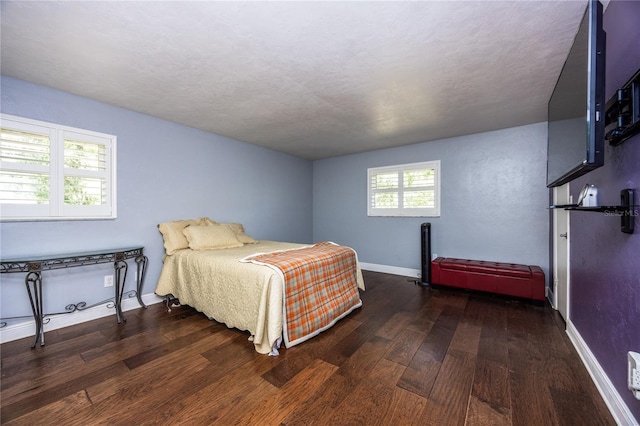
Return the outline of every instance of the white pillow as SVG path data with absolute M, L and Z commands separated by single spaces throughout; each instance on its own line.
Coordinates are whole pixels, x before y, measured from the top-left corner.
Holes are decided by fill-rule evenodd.
M 244 244 L 238 240 L 232 229 L 228 225 L 220 224 L 212 224 L 208 225 L 191 225 L 184 228 L 183 232 L 188 242 L 190 250 L 201 250 L 218 249 L 240 247 Z
M 180 220 L 158 224 L 158 228 L 163 237 L 165 250 L 167 255 L 173 255 L 177 250 L 186 249 L 190 246 L 183 232 L 185 227 L 193 225 L 200 225 L 204 224 L 203 218 L 198 219 Z
M 237 239 L 241 242 L 245 244 L 251 244 L 259 242 L 257 241 L 248 235 L 246 233 L 242 224 L 235 223 L 231 223 L 227 225 L 229 225 L 235 234 Z

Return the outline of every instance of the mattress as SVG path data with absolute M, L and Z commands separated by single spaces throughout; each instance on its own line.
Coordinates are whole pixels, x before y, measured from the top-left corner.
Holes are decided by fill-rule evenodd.
M 229 327 L 247 331 L 251 334 L 256 351 L 263 354 L 270 353 L 282 336 L 283 328 L 283 304 L 284 284 L 282 275 L 268 266 L 244 262 L 242 260 L 257 254 L 308 247 L 308 245 L 271 241 L 260 241 L 255 244 L 246 244 L 241 247 L 211 250 L 197 250 L 183 249 L 165 257 L 155 293 L 160 296 L 172 295 L 180 300 L 180 304 L 186 304 L 205 314 L 209 318 L 225 324 Z M 357 271 L 357 286 L 364 291 L 364 283 L 359 265 Z

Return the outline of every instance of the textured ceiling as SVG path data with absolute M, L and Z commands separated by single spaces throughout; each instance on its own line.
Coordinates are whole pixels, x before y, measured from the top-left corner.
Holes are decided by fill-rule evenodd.
M 309 159 L 318 159 L 546 121 L 546 106 L 586 6 L 586 1 L 269 2 L 88 2 L 1 1 L 1 74 L 32 82 Z

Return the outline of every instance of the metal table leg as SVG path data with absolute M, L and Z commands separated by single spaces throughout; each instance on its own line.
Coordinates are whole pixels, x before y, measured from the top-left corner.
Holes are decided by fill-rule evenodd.
M 136 257 L 135 261 L 137 265 L 136 278 L 136 294 L 138 302 L 141 307 L 146 308 L 146 306 L 143 302 L 141 298 L 141 294 L 145 278 L 148 259 L 144 254 L 140 256 Z
M 117 321 L 119 324 L 123 321 L 127 321 L 122 312 L 121 303 L 127 274 L 128 266 L 127 262 L 123 260 L 117 260 L 114 262 L 115 278 L 115 306 Z
M 33 345 L 30 347 L 35 348 L 40 338 L 40 345 L 44 346 L 45 342 L 44 333 L 44 317 L 43 308 L 42 285 L 42 276 L 40 271 L 31 271 L 26 276 L 25 283 L 29 297 L 35 323 L 36 331 Z

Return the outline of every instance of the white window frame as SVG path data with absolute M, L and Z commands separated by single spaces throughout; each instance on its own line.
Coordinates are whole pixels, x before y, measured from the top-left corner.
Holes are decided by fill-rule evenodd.
M 48 169 L 44 166 L 35 166 L 10 162 L 3 162 L 0 158 L 0 169 L 15 171 L 43 171 L 49 173 L 49 205 L 0 203 L 0 221 L 79 220 L 112 219 L 117 218 L 117 178 L 116 174 L 117 166 L 117 136 L 36 120 L 4 114 L 0 114 L 0 127 L 8 129 L 49 135 L 50 147 L 50 163 Z M 78 172 L 71 169 L 65 171 L 64 160 L 64 138 L 78 139 L 86 142 L 104 144 L 106 151 L 106 168 L 104 172 L 100 171 L 95 172 L 86 170 Z M 64 200 L 64 174 L 88 177 L 103 177 L 106 181 L 106 190 L 105 203 L 101 205 L 65 205 Z
M 371 168 L 367 168 L 367 216 L 406 217 L 440 217 L 440 196 L 441 192 L 440 187 L 440 160 L 422 162 Z M 423 188 L 435 190 L 435 208 L 405 208 L 403 205 L 403 195 L 405 188 L 403 188 L 403 174 L 405 170 L 434 169 L 434 185 Z M 383 189 L 379 190 L 372 187 L 372 180 L 373 176 L 383 173 L 392 173 L 394 172 L 398 174 L 398 180 L 399 184 L 397 189 Z M 374 208 L 373 203 L 373 197 L 380 192 L 397 192 L 399 206 L 396 208 Z M 411 188 L 414 190 L 419 188 Z

